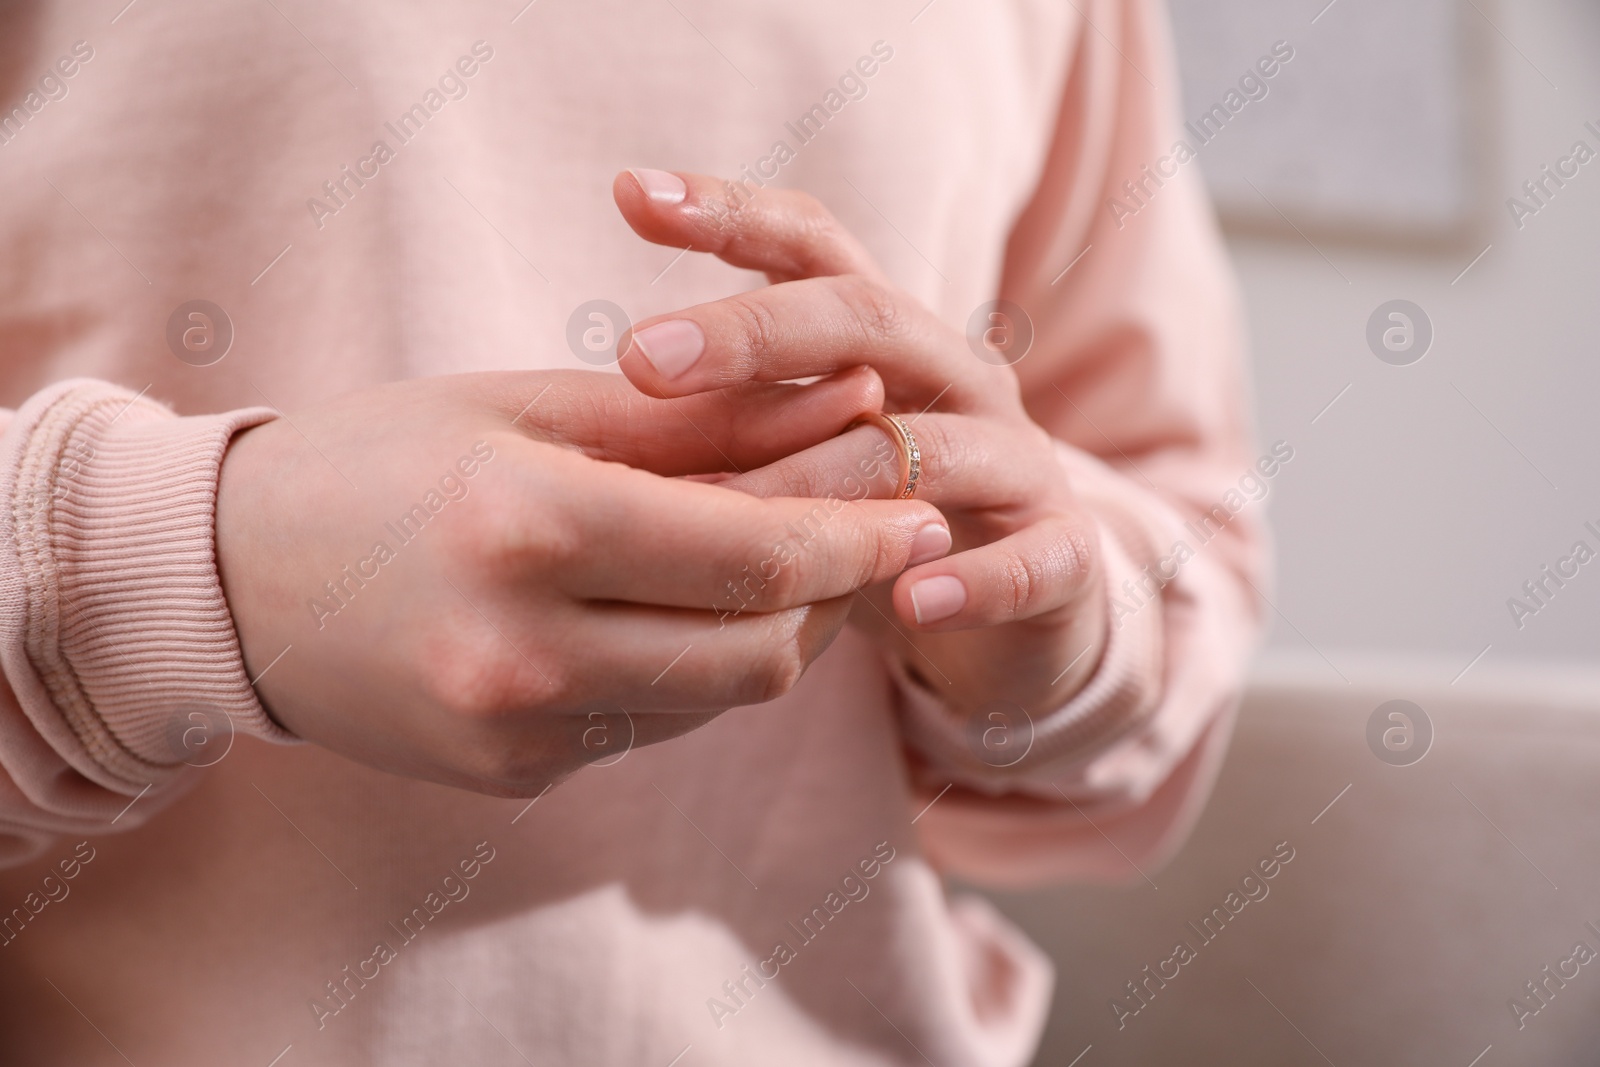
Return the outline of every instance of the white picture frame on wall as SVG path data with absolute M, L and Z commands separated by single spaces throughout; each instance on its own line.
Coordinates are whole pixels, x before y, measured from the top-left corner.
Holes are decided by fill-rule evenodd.
M 1484 187 L 1494 124 L 1482 32 L 1484 13 L 1472 6 L 1489 0 L 1319 0 L 1286 4 L 1279 0 L 1169 0 L 1183 78 L 1184 127 L 1225 226 L 1234 231 L 1317 233 L 1358 242 L 1449 246 L 1468 245 L 1486 223 Z

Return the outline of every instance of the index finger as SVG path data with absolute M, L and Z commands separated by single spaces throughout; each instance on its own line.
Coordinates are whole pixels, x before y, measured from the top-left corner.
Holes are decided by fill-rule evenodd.
M 774 462 L 843 430 L 855 416 L 882 407 L 883 382 L 869 367 L 856 367 L 807 384 L 744 383 L 725 389 L 667 401 L 643 395 L 619 375 L 589 371 L 546 372 L 486 372 L 477 378 L 490 402 L 527 436 L 575 447 L 591 458 L 609 460 L 670 476 L 718 471 L 739 472 Z
M 938 558 L 951 544 L 947 523 L 932 505 L 918 501 L 857 500 L 837 495 L 822 499 L 761 498 L 699 482 L 661 478 L 628 468 L 607 465 L 604 477 L 584 477 L 585 504 L 572 519 L 575 551 L 558 580 L 569 593 L 587 598 L 705 609 L 769 612 L 829 600 L 895 577 L 908 566 Z

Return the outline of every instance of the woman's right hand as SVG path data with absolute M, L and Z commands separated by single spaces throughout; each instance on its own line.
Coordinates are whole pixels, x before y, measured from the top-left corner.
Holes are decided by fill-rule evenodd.
M 678 476 L 754 468 L 829 438 L 883 399 L 877 375 L 863 367 L 808 385 L 755 385 L 678 400 L 643 398 L 620 376 L 596 372 L 488 373 L 416 380 L 375 388 L 250 429 L 236 438 L 223 465 L 217 515 L 218 565 L 252 679 L 273 718 L 301 737 L 383 770 L 503 796 L 530 796 L 576 768 L 631 744 L 650 744 L 693 729 L 727 708 L 769 700 L 789 690 L 841 629 L 853 592 L 941 554 L 950 543 L 944 520 L 931 505 L 913 501 L 761 499 Z

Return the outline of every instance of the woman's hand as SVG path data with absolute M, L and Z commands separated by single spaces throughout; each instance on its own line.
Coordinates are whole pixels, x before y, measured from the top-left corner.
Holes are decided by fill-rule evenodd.
M 859 369 L 805 387 L 758 385 L 672 402 L 644 399 L 617 375 L 591 372 L 476 374 L 411 381 L 373 389 L 248 430 L 233 443 L 223 466 L 216 519 L 219 567 L 252 678 L 273 716 L 296 734 L 381 769 L 499 795 L 528 796 L 583 764 L 691 730 L 728 707 L 770 700 L 789 689 L 844 625 L 852 593 L 946 549 L 946 524 L 928 503 L 867 501 L 842 506 L 801 541 L 787 526 L 815 507 L 810 500 L 764 499 L 674 476 L 760 465 L 814 444 L 882 400 L 875 374 Z M 760 584 L 741 582 L 753 567 L 766 572 Z
M 954 552 L 900 574 L 886 602 L 855 616 L 898 646 L 908 667 L 954 708 L 965 711 L 1000 697 L 1041 712 L 1061 705 L 1086 681 L 1098 663 L 1107 628 L 1106 600 L 1094 523 L 1074 500 L 1051 438 L 1025 411 L 1013 369 L 977 359 L 964 337 L 888 282 L 865 251 L 822 206 L 805 194 L 767 188 L 748 200 L 712 177 L 641 172 L 619 175 L 613 193 L 637 233 L 654 242 L 713 253 L 738 266 L 765 271 L 772 286 L 637 323 L 620 364 L 632 383 L 651 397 L 681 397 L 749 382 L 781 382 L 871 365 L 885 381 L 885 411 L 902 414 L 920 443 L 922 471 L 916 497 L 936 505 L 951 522 Z M 849 477 L 885 449 L 886 433 L 864 426 L 724 484 L 763 496 L 851 496 Z M 872 495 L 887 496 L 896 490 L 897 463 L 879 463 Z

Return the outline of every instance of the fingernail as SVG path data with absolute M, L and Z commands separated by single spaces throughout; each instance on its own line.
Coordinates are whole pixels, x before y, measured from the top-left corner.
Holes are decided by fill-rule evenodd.
M 933 523 L 921 528 L 915 535 L 911 544 L 907 567 L 913 567 L 943 557 L 950 549 L 952 545 L 951 535 L 947 527 L 941 524 Z
M 686 197 L 687 189 L 686 184 L 682 179 L 671 173 L 655 169 L 633 168 L 630 172 L 644 191 L 651 202 L 664 205 L 673 205 L 681 203 Z
M 682 375 L 699 359 L 705 349 L 705 336 L 697 324 L 688 320 L 669 320 L 649 327 L 634 334 L 633 340 L 647 360 L 663 377 L 670 380 Z
M 910 594 L 917 624 L 927 624 L 943 620 L 957 613 L 967 602 L 967 592 L 961 580 L 951 575 L 940 575 L 918 581 L 911 587 Z

